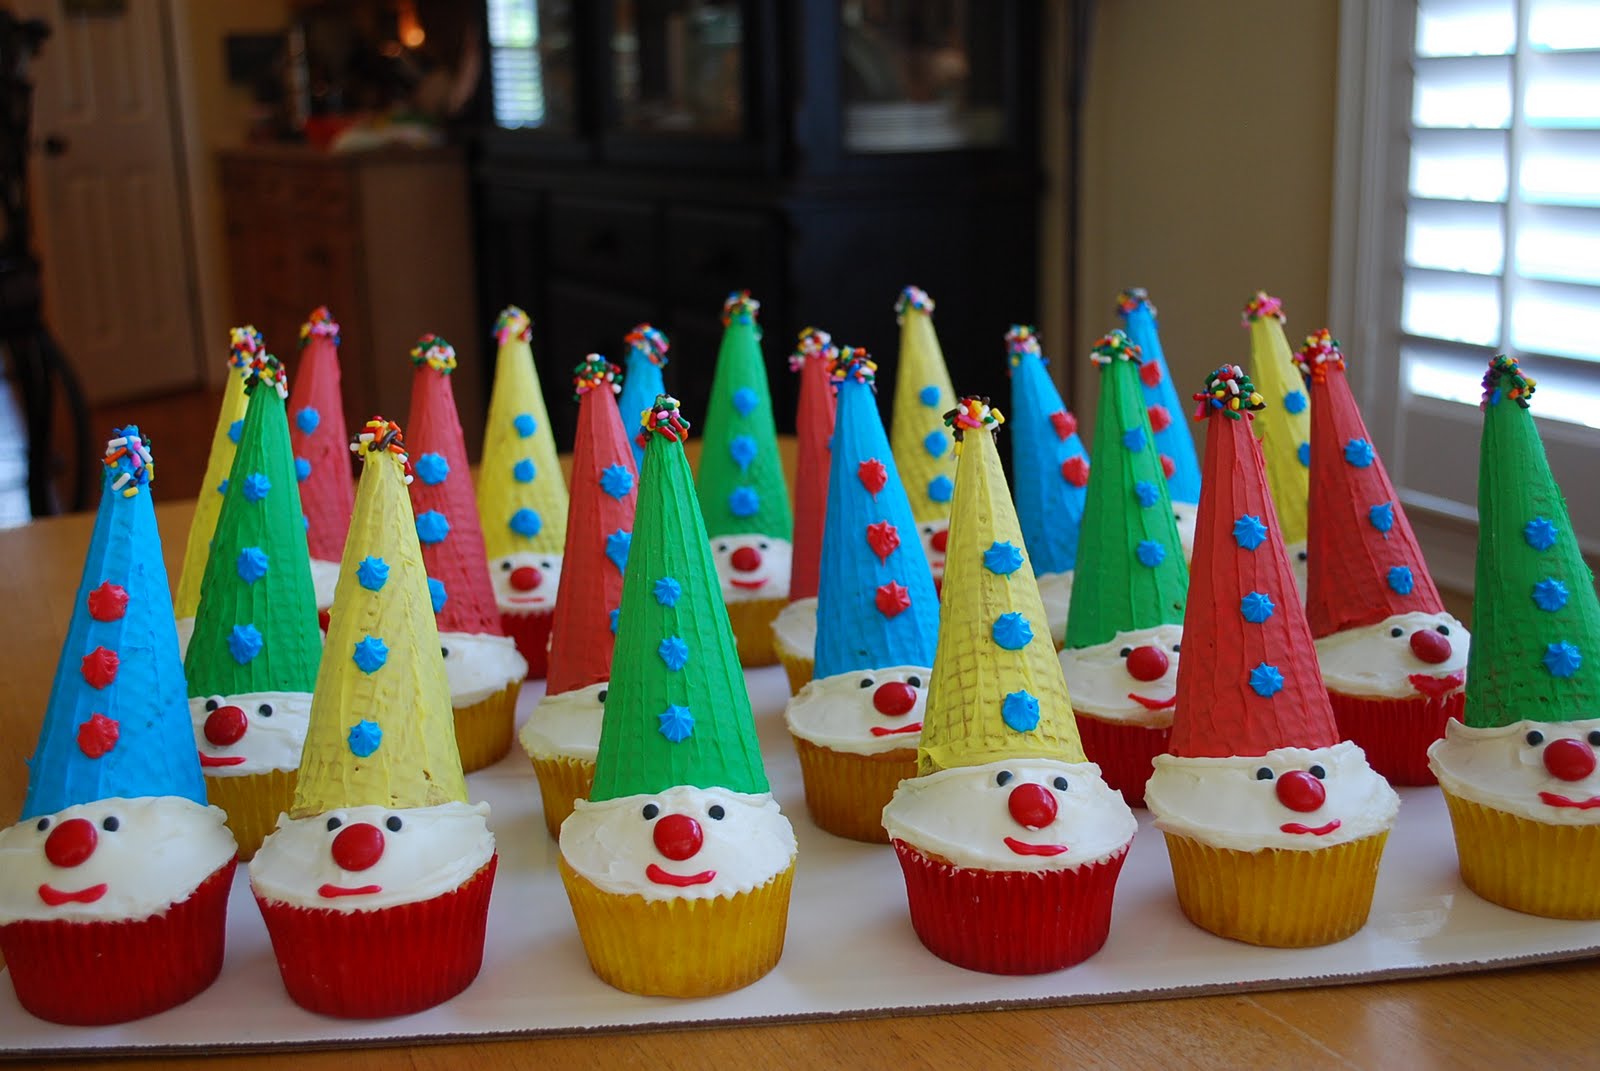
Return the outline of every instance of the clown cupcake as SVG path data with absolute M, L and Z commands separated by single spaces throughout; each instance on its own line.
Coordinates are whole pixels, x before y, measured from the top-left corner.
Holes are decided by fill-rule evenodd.
M 942 582 L 956 466 L 951 437 L 944 423 L 944 415 L 956 398 L 932 319 L 936 302 L 918 286 L 906 286 L 897 298 L 894 309 L 900 328 L 899 347 L 890 442 L 907 490 L 919 536 L 937 586 Z

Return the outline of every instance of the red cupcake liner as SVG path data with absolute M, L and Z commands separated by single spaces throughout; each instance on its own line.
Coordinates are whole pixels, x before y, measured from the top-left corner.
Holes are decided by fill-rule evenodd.
M 130 921 L 20 921 L 0 927 L 0 949 L 21 1006 L 40 1019 L 68 1025 L 83 1026 L 109 1025 L 146 1017 L 182 1004 L 209 987 L 221 971 L 224 953 L 227 904 L 237 861 L 232 859 L 205 879 L 190 896 L 157 915 Z
M 1371 767 L 1394 785 L 1421 786 L 1437 784 L 1427 759 L 1427 747 L 1444 736 L 1446 724 L 1451 718 L 1461 720 L 1465 699 L 1464 689 L 1439 698 L 1377 699 L 1344 695 L 1330 690 L 1329 697 L 1341 735 L 1362 748 Z
M 501 621 L 505 634 L 513 638 L 518 651 L 522 654 L 528 665 L 527 680 L 543 679 L 547 676 L 549 642 L 554 613 L 553 609 L 526 613 L 501 613 Z
M 417 1013 L 459 995 L 475 978 L 481 967 L 488 909 L 497 862 L 497 854 L 457 889 L 426 901 L 361 912 L 301 907 L 257 896 L 286 990 L 296 1003 L 312 1012 L 342 1018 L 380 1018 Z
M 1153 757 L 1168 752 L 1171 733 L 1170 726 L 1159 728 L 1103 720 L 1079 711 L 1076 717 L 1083 748 L 1088 760 L 1100 766 L 1103 780 L 1112 788 L 1120 792 L 1130 807 L 1145 807 L 1144 789 L 1153 773 Z
M 1035 974 L 1059 970 L 1083 961 L 1103 947 L 1109 928 L 1116 882 L 1127 854 L 1126 846 L 1108 860 L 1064 870 L 1007 872 L 959 868 L 930 857 L 901 840 L 892 842 L 904 872 L 912 925 L 925 946 L 938 957 L 963 968 L 994 974 Z

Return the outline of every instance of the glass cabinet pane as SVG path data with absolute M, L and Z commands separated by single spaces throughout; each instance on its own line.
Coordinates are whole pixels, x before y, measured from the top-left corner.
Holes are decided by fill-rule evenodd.
M 965 0 L 840 0 L 840 25 L 844 147 L 855 154 L 964 150 L 1002 145 L 1006 138 L 1002 68 L 1002 28 L 994 7 Z
M 495 124 L 503 128 L 540 128 L 570 133 L 575 127 L 575 52 L 572 0 L 488 0 L 487 7 Z
M 743 56 L 744 34 L 741 4 L 738 0 L 614 0 L 611 44 L 614 97 L 617 127 L 628 132 L 737 138 L 743 131 Z

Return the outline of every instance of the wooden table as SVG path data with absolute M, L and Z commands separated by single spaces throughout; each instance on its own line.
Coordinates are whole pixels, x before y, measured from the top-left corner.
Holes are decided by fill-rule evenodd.
M 1593 1067 L 1600 1061 L 1600 960 L 1436 978 L 1269 992 L 1228 994 L 1163 1001 L 797 1024 L 578 1036 L 294 1055 L 294 1066 L 305 1071 L 354 1071 L 382 1067 L 493 1069 L 704 1066 L 757 1071 L 789 1067 L 965 1066 L 999 1071 L 1083 1063 L 1091 1066 L 1252 1068 L 1349 1066 L 1422 1068 Z M 19 813 L 25 786 L 24 760 L 34 746 L 92 526 L 92 515 L 76 515 L 0 533 L 0 604 L 11 613 L 0 655 L 0 752 L 6 764 L 0 780 L 0 823 Z M 178 565 L 193 503 L 183 502 L 157 507 L 169 571 Z M 160 1067 L 267 1067 L 273 1055 L 232 1055 L 222 1057 L 160 1058 Z M 100 1060 L 81 1066 L 134 1067 L 128 1060 Z

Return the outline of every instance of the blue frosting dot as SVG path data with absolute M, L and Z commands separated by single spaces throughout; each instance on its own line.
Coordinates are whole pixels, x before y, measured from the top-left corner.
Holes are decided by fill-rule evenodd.
M 731 399 L 733 407 L 741 417 L 746 417 L 759 405 L 759 398 L 755 390 L 748 387 L 741 387 L 734 391 Z
M 984 551 L 984 565 L 992 573 L 999 575 L 1008 575 L 1016 571 L 1023 562 L 1023 555 L 1020 549 L 1008 541 L 995 541 Z
M 449 520 L 439 511 L 431 510 L 418 515 L 415 522 L 418 539 L 424 544 L 432 545 L 440 543 L 446 539 L 450 530 Z
M 542 528 L 542 519 L 537 511 L 527 508 L 520 508 L 510 517 L 509 526 L 517 534 L 530 538 L 536 536 Z
M 616 499 L 621 499 L 626 496 L 633 487 L 634 479 L 633 473 L 625 466 L 621 464 L 613 464 L 603 469 L 600 475 L 599 481 L 601 489 L 608 495 Z
M 238 444 L 241 440 L 244 421 L 240 419 L 232 422 L 229 427 L 228 432 L 228 437 L 232 443 Z
M 242 548 L 236 559 L 236 570 L 239 577 L 248 584 L 252 584 L 266 575 L 268 568 L 268 556 L 259 546 Z
M 1006 695 L 1002 702 L 1002 719 L 1009 729 L 1021 733 L 1030 732 L 1037 728 L 1040 718 L 1040 706 L 1037 698 L 1025 691 L 1016 691 Z
M 1556 543 L 1558 536 L 1558 530 L 1552 521 L 1542 516 L 1536 516 L 1524 525 L 1524 536 L 1527 543 L 1536 550 L 1543 551 L 1550 549 Z
M 1566 640 L 1548 644 L 1542 657 L 1543 665 L 1552 676 L 1559 678 L 1569 678 L 1576 674 L 1582 663 L 1582 652 L 1574 645 Z
M 687 644 L 681 637 L 671 636 L 662 640 L 658 646 L 658 655 L 670 671 L 678 673 L 687 663 L 689 654 Z
M 692 735 L 694 727 L 694 717 L 687 707 L 674 704 L 658 715 L 658 729 L 662 736 L 674 743 L 681 742 Z
M 244 497 L 252 503 L 262 501 L 271 490 L 271 482 L 265 474 L 259 473 L 251 473 L 245 477 L 243 488 Z
M 611 533 L 606 537 L 605 552 L 606 557 L 621 571 L 625 568 L 631 545 L 631 531 L 618 530 Z
M 1246 513 L 1234 521 L 1232 532 L 1236 543 L 1243 549 L 1252 551 L 1258 548 L 1266 539 L 1268 530 L 1260 517 Z
M 1309 467 L 1311 456 L 1311 448 L 1309 442 L 1301 442 L 1298 447 L 1296 453 L 1297 458 L 1300 464 L 1305 467 Z
M 994 622 L 991 629 L 992 638 L 997 645 L 1007 650 L 1019 650 L 1027 646 L 1033 639 L 1033 631 L 1027 619 L 1020 612 L 1009 612 L 999 616 Z
M 1252 669 L 1249 676 L 1249 685 L 1258 695 L 1269 698 L 1283 689 L 1285 680 L 1283 675 L 1278 668 L 1263 661 Z
M 1274 603 L 1269 594 L 1252 591 L 1243 597 L 1241 601 L 1241 612 L 1245 619 L 1252 623 L 1263 623 L 1272 616 L 1276 608 Z
M 747 468 L 755 459 L 758 453 L 758 447 L 755 439 L 750 436 L 741 434 L 733 437 L 729 444 L 729 452 L 732 459 L 741 470 Z
M 1386 534 L 1392 529 L 1394 522 L 1394 508 L 1392 503 L 1386 502 L 1370 506 L 1368 513 L 1369 521 L 1374 529 Z
M 1406 566 L 1393 566 L 1387 572 L 1387 583 L 1390 589 L 1401 595 L 1406 595 L 1411 593 L 1414 587 L 1414 578 L 1411 569 Z
M 735 517 L 748 517 L 757 513 L 760 508 L 760 496 L 754 488 L 747 486 L 741 486 L 735 488 L 730 494 L 728 500 L 728 508 Z
M 450 467 L 446 458 L 435 452 L 429 452 L 421 454 L 415 461 L 414 468 L 417 476 L 426 485 L 437 485 L 442 483 L 449 477 Z
M 224 478 L 219 484 L 216 489 L 216 493 L 225 495 L 229 486 L 229 479 Z
M 1532 593 L 1533 600 L 1540 610 L 1548 612 L 1558 611 L 1566 605 L 1569 595 L 1568 589 L 1561 580 L 1554 578 L 1547 578 L 1535 584 Z
M 382 639 L 368 635 L 354 645 L 352 660 L 365 674 L 370 674 L 385 665 L 388 654 L 388 647 Z
M 526 438 L 533 436 L 537 430 L 537 422 L 531 414 L 522 413 L 513 418 L 513 427 L 521 438 Z
M 295 457 L 294 464 L 297 481 L 302 482 L 308 478 L 312 470 L 311 462 L 307 459 L 302 457 Z
M 948 435 L 943 431 L 937 429 L 928 433 L 923 442 L 926 452 L 932 457 L 937 458 L 943 456 L 949 445 Z
M 922 387 L 918 393 L 918 398 L 923 405 L 929 407 L 935 407 L 939 405 L 941 396 L 941 389 L 936 385 L 931 384 Z
M 614 635 L 616 634 L 618 627 L 620 612 L 620 608 L 615 608 L 610 610 L 608 615 L 610 632 Z
M 363 719 L 350 728 L 347 739 L 350 751 L 358 757 L 365 758 L 377 751 L 382 741 L 382 729 L 377 723 L 368 719 Z
M 954 487 L 953 482 L 948 476 L 941 474 L 931 479 L 927 488 L 928 496 L 932 501 L 942 503 L 950 501 Z
M 530 483 L 534 481 L 537 472 L 535 464 L 531 459 L 525 458 L 519 460 L 513 465 L 512 474 L 514 480 L 521 483 Z
M 1154 568 L 1158 566 L 1166 559 L 1166 547 L 1158 541 L 1152 540 L 1142 540 L 1135 545 L 1135 557 L 1140 563 L 1148 568 Z
M 448 600 L 448 595 L 444 583 L 438 579 L 430 577 L 427 581 L 432 609 L 435 614 L 440 613 Z
M 232 627 L 226 641 L 229 652 L 238 665 L 246 665 L 261 653 L 264 643 L 262 635 L 253 624 L 240 624 Z
M 1373 462 L 1375 455 L 1372 445 L 1366 439 L 1358 438 L 1349 440 L 1344 447 L 1344 456 L 1348 464 L 1355 467 L 1362 468 L 1369 467 Z
M 1121 438 L 1122 443 L 1129 452 L 1139 452 L 1144 450 L 1146 445 L 1146 436 L 1143 428 L 1136 426 L 1123 431 Z
M 301 432 L 308 435 L 314 433 L 320 425 L 320 412 L 315 408 L 308 405 L 298 410 L 295 416 L 296 424 Z
M 1283 409 L 1290 414 L 1299 414 L 1307 409 L 1307 397 L 1303 391 L 1296 389 L 1286 393 L 1283 399 Z
M 388 579 L 390 568 L 382 557 L 368 556 L 358 564 L 357 573 L 358 582 L 362 588 L 375 592 L 381 590 Z
M 1149 508 L 1156 505 L 1160 498 L 1160 489 L 1152 482 L 1144 480 L 1135 481 L 1133 489 L 1136 500 L 1142 508 Z
M 681 593 L 681 584 L 673 578 L 669 576 L 660 578 L 653 584 L 653 593 L 656 600 L 662 606 L 671 607 L 676 605 Z

